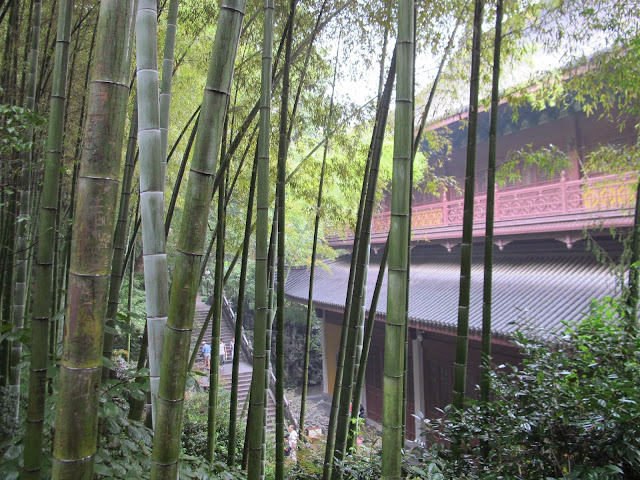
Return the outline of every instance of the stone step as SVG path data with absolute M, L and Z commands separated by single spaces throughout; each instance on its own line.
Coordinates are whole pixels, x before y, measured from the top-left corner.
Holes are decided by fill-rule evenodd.
M 252 371 L 244 371 L 239 373 L 238 386 L 238 417 L 239 419 L 250 388 L 252 375 Z M 194 317 L 194 342 L 195 342 L 209 311 L 209 306 L 199 302 L 196 305 L 196 311 Z M 221 338 L 228 349 L 230 341 L 234 336 L 234 330 L 225 317 L 221 322 Z M 275 404 L 269 394 L 267 405 L 267 430 L 272 432 L 274 427 L 275 419 Z M 225 373 L 219 378 L 227 390 L 231 390 L 231 373 Z M 210 321 L 203 338 L 207 343 L 211 344 L 212 330 Z M 212 355 L 218 351 L 216 347 L 212 345 Z M 231 361 L 230 355 L 228 355 L 225 365 Z M 246 361 L 243 354 L 240 361 Z M 202 361 L 199 356 L 198 361 Z

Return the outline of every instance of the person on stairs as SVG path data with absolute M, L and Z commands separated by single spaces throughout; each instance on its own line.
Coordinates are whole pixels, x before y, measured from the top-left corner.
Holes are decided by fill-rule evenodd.
M 210 369 L 211 351 L 211 346 L 204 341 L 202 341 L 201 346 L 201 350 L 204 358 L 205 368 L 209 370 Z
M 298 434 L 296 430 L 294 429 L 293 425 L 289 425 L 288 429 L 289 433 L 288 439 L 289 453 L 289 457 L 295 462 L 297 462 L 296 448 L 297 446 Z
M 219 346 L 220 366 L 224 365 L 225 357 L 226 357 L 225 346 L 224 342 L 221 339 Z

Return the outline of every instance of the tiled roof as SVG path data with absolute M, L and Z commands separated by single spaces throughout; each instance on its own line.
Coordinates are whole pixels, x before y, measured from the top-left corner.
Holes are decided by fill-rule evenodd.
M 600 299 L 615 292 L 616 281 L 607 267 L 597 263 L 589 253 L 568 251 L 560 256 L 540 254 L 502 255 L 496 252 L 493 278 L 492 327 L 494 335 L 508 337 L 517 330 L 531 328 L 543 333 L 558 329 L 564 320 L 570 323 L 578 321 L 588 310 L 592 298 Z M 410 285 L 409 314 L 410 322 L 428 328 L 456 330 L 460 267 L 458 255 L 450 254 L 443 256 L 412 258 Z M 314 306 L 344 308 L 350 265 L 350 257 L 342 257 L 317 267 L 314 285 Z M 483 263 L 481 259 L 473 261 L 470 318 L 470 332 L 480 334 L 482 322 Z M 292 269 L 287 279 L 285 290 L 288 298 L 303 303 L 307 303 L 309 283 L 309 269 Z M 367 281 L 367 306 L 370 304 L 380 264 L 372 260 Z M 377 310 L 379 315 L 386 316 L 387 300 L 387 275 L 385 275 Z

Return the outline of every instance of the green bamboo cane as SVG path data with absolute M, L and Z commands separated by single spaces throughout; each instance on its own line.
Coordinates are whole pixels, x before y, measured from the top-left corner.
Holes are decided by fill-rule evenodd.
M 168 153 L 166 163 L 168 164 L 176 151 L 177 148 L 181 142 L 184 136 L 194 120 L 199 116 L 201 105 L 198 105 L 187 121 L 177 137 Z
M 177 478 L 180 447 L 180 434 L 187 366 L 198 280 L 198 273 L 202 257 L 209 207 L 220 149 L 223 125 L 230 92 L 233 70 L 246 1 L 242 0 L 224 0 L 221 6 L 201 112 L 202 129 L 197 134 L 180 234 L 171 291 L 169 316 L 164 344 L 163 361 L 159 388 L 151 474 L 152 479 Z
M 12 17 L 16 9 L 15 2 L 12 1 L 6 8 L 3 13 L 5 14 L 9 11 L 8 25 L 5 32 L 4 42 L 5 46 L 3 52 L 0 77 L 1 83 L 4 87 L 3 91 L 0 94 L 0 100 L 2 103 L 6 103 L 9 96 L 9 92 L 8 90 L 10 78 L 10 72 L 9 65 L 10 63 L 9 56 L 12 52 L 12 31 L 10 27 L 15 21 L 12 22 Z
M 269 266 L 268 277 L 268 296 L 267 309 L 268 313 L 265 344 L 265 375 L 263 389 L 264 387 L 265 404 L 262 421 L 262 441 L 261 478 L 264 480 L 266 469 L 266 452 L 267 436 L 268 414 L 268 403 L 272 368 L 271 355 L 273 324 L 275 316 L 274 300 L 275 294 L 275 283 L 277 264 L 277 254 L 276 256 L 277 243 L 278 203 L 278 187 L 276 187 L 276 196 L 270 236 L 269 248 L 267 257 Z
M 7 243 L 9 239 L 8 235 L 7 220 L 7 209 L 3 207 L 4 208 L 0 208 L 0 278 L 2 278 L 4 286 L 4 274 L 7 257 L 6 253 L 7 249 Z M 8 162 L 4 162 L 0 167 L 0 180 L 3 184 L 6 183 L 7 172 L 9 167 Z M 7 198 L 6 189 L 0 189 L 0 202 L 3 206 L 7 206 Z M 2 305 L 4 288 L 0 288 L 0 306 Z M 0 317 L 2 312 L 0 307 Z
M 25 103 L 26 95 L 26 90 L 28 74 L 25 70 L 25 66 L 27 66 L 29 62 L 30 44 L 31 43 L 28 41 L 21 42 L 23 52 L 19 69 L 21 74 L 18 100 L 15 104 L 22 105 Z M 28 13 L 26 23 L 24 20 L 24 12 L 21 12 L 19 19 L 20 27 L 26 28 L 28 37 L 29 35 L 29 29 L 32 25 L 32 21 L 34 8 L 34 2 L 28 2 Z M 16 72 L 18 72 L 17 68 Z
M 265 362 L 266 358 L 267 314 L 267 293 L 268 273 L 267 256 L 269 200 L 269 143 L 272 78 L 274 0 L 264 0 L 264 31 L 262 60 L 259 131 L 258 138 L 258 164 L 256 230 L 255 303 L 253 363 L 249 417 L 249 425 L 248 438 L 244 441 L 249 443 L 248 460 L 248 480 L 259 480 L 262 471 L 263 429 L 263 418 L 266 402 L 264 385 L 266 376 Z
M 61 290 L 58 286 L 62 283 L 60 278 L 61 274 L 61 262 L 62 253 L 61 250 L 61 236 L 59 233 L 61 227 L 58 227 L 58 231 L 54 238 L 54 242 L 53 277 L 52 291 L 53 293 L 51 300 L 51 313 L 54 317 L 59 310 L 62 301 L 62 294 Z M 62 225 L 61 221 L 62 189 L 58 189 L 58 193 L 56 207 L 56 216 L 55 225 L 59 226 Z M 63 173 L 61 169 L 59 176 L 59 184 L 61 184 L 63 180 Z M 53 358 L 53 354 L 51 354 L 52 360 Z
M 285 185 L 286 175 L 286 163 L 288 151 L 287 132 L 287 121 L 289 106 L 289 91 L 290 83 L 291 55 L 297 0 L 290 0 L 290 24 L 285 45 L 285 58 L 283 70 L 283 83 L 281 95 L 280 116 L 280 124 L 277 171 L 278 191 L 278 240 L 277 269 L 277 299 L 276 322 L 276 375 L 275 395 L 276 399 L 275 440 L 276 453 L 275 470 L 276 479 L 284 479 L 284 435 L 285 431 L 284 406 L 284 350 L 285 276 L 285 268 L 286 252 L 285 237 L 286 189 Z
M 189 156 L 196 136 L 200 118 L 199 113 L 196 118 L 184 151 L 181 163 L 178 171 L 171 198 L 169 202 L 165 223 L 165 242 L 168 237 L 177 199 Z M 194 115 L 199 112 L 201 106 L 199 106 L 196 113 Z
M 140 203 L 142 224 L 143 256 L 145 284 L 149 363 L 152 406 L 152 421 L 155 426 L 155 417 L 165 329 L 169 312 L 168 277 L 164 230 L 164 179 L 166 155 L 162 155 L 159 102 L 158 94 L 159 80 L 157 65 L 157 0 L 138 0 L 138 8 L 136 20 L 136 46 L 138 97 L 138 128 L 140 167 Z
M 371 228 L 380 162 L 392 90 L 396 67 L 396 53 L 394 50 L 389 72 L 378 111 L 368 154 L 370 167 L 367 186 L 355 266 L 355 276 L 353 284 L 352 303 L 349 316 L 348 333 L 345 358 L 339 409 L 335 443 L 335 457 L 342 461 L 345 457 L 347 434 L 349 427 L 350 407 L 357 409 L 357 405 L 351 405 L 354 374 L 355 358 L 357 351 L 358 332 L 362 327 L 361 319 L 363 315 L 362 309 L 365 296 L 366 275 L 368 268 L 368 259 L 370 247 Z M 333 478 L 339 477 L 339 472 L 334 468 Z
M 235 465 L 236 450 L 238 386 L 240 355 L 240 349 L 242 338 L 242 329 L 244 313 L 244 304 L 248 263 L 249 251 L 252 229 L 252 219 L 257 177 L 258 161 L 258 149 L 256 148 L 251 180 L 246 217 L 239 284 L 238 303 L 236 321 L 234 335 L 234 344 L 232 374 L 232 386 L 230 406 L 229 429 L 229 435 L 227 463 L 230 467 Z
M 377 278 L 373 293 L 366 324 L 363 338 L 361 356 L 356 381 L 354 385 L 352 404 L 358 408 L 353 408 L 351 414 L 351 424 L 347 447 L 348 451 L 354 448 L 356 437 L 355 433 L 356 423 L 358 418 L 360 401 L 364 384 L 365 375 L 371 340 L 375 323 L 375 319 L 379 297 L 386 268 L 388 256 L 389 246 L 387 238 L 381 259 Z
M 389 239 L 389 258 L 387 308 L 383 389 L 382 474 L 382 479 L 400 479 L 402 474 L 401 468 L 402 450 L 404 445 L 403 428 L 404 405 L 403 400 L 404 383 L 405 347 L 407 323 L 407 293 L 408 237 L 410 229 L 409 214 L 411 190 L 410 179 L 410 170 L 413 140 L 413 91 L 414 57 L 413 35 L 414 23 L 414 1 L 404 0 L 399 3 L 398 18 L 398 37 L 396 49 L 398 59 L 396 93 L 396 105 L 392 191 L 391 221 Z
M 461 264 L 456 355 L 454 370 L 453 406 L 457 409 L 463 409 L 465 396 L 468 348 L 468 340 L 469 306 L 470 301 L 472 246 L 476 151 L 480 54 L 481 54 L 481 30 L 484 0 L 476 0 L 475 4 L 470 87 L 470 100 L 468 130 L 466 171 L 464 199 L 463 229 L 461 251 Z
M 11 191 L 8 203 L 9 207 L 7 214 L 7 225 L 6 229 L 8 235 L 5 252 L 7 259 L 4 275 L 3 284 L 2 322 L 4 326 L 12 323 L 13 289 L 14 256 L 15 248 L 15 239 L 17 211 L 17 201 L 18 191 L 15 187 L 16 178 L 11 178 L 10 189 Z M 10 382 L 10 376 L 9 372 L 11 348 L 11 342 L 6 339 L 3 342 L 3 347 L 2 356 L 0 360 L 1 373 L 3 378 L 3 386 L 8 386 Z
M 77 126 L 78 134 L 75 142 L 73 168 L 71 182 L 71 190 L 66 221 L 64 269 L 64 285 L 65 291 L 68 289 L 69 277 L 72 229 L 74 214 L 74 210 L 80 159 L 82 151 L 82 135 L 83 127 L 86 115 L 86 108 L 92 64 L 93 55 L 95 46 L 97 26 L 99 20 L 96 12 L 89 50 L 89 56 L 85 70 L 84 81 L 82 92 L 83 92 Z M 61 322 L 57 321 L 53 327 L 58 329 Z M 57 228 L 62 228 L 62 224 Z M 61 298 L 61 303 L 64 299 L 65 298 Z
M 54 25 L 54 16 L 52 13 L 47 24 L 47 29 L 43 45 L 47 53 L 41 56 L 41 65 L 39 69 L 41 73 L 38 82 L 38 86 L 37 88 L 38 94 L 40 98 L 45 91 L 45 73 L 48 68 L 48 64 L 52 58 L 51 52 L 55 47 L 50 48 L 49 40 L 52 32 L 57 32 L 53 25 Z M 51 8 L 50 12 L 55 12 L 57 5 L 57 0 L 53 0 L 51 3 Z M 55 39 L 54 43 L 58 41 Z M 11 24 L 11 19 L 9 21 Z
M 17 238 L 16 245 L 17 253 L 16 258 L 15 277 L 13 317 L 14 332 L 21 332 L 24 327 L 25 305 L 26 307 L 27 270 L 29 251 L 27 239 L 30 218 L 31 196 L 31 172 L 33 161 L 33 148 L 21 153 L 22 168 L 19 209 L 17 221 Z M 40 35 L 41 0 L 34 0 L 32 4 L 32 16 L 31 35 L 29 51 L 28 81 L 25 107 L 29 110 L 35 110 L 35 100 L 38 58 Z M 17 422 L 19 413 L 19 406 L 18 397 L 20 390 L 20 366 L 22 351 L 22 342 L 17 339 L 12 342 L 10 365 L 10 386 L 9 391 L 16 396 L 16 402 L 13 406 L 13 417 Z M 28 133 L 29 138 L 33 137 L 33 127 L 30 127 Z
M 387 240 L 380 263 L 380 271 L 375 285 L 364 336 L 357 375 L 357 379 L 355 383 L 352 401 L 352 405 L 359 405 L 363 389 L 371 338 L 373 333 L 373 329 L 378 300 L 388 256 L 388 238 Z M 412 155 L 414 160 L 419 147 L 419 145 L 426 119 L 428 116 L 440 77 L 446 63 L 446 59 L 451 48 L 458 27 L 463 17 L 461 13 L 453 30 L 448 44 L 440 64 L 426 104 L 422 114 L 419 127 L 413 143 L 413 151 Z M 358 411 L 352 408 L 350 430 L 347 447 L 350 451 L 354 446 L 356 421 L 358 417 Z
M 63 265 L 64 273 L 64 284 L 65 292 L 68 290 L 71 260 L 71 244 L 72 236 L 73 218 L 75 213 L 74 209 L 77 190 L 77 183 L 79 172 L 79 163 L 75 163 L 72 174 L 69 210 L 69 214 L 67 220 L 65 242 L 65 264 Z M 59 319 L 50 327 L 56 330 L 56 334 L 54 340 L 56 345 L 61 342 L 61 338 L 58 334 L 64 320 L 63 318 Z M 66 301 L 66 296 L 60 301 L 62 302 Z M 57 228 L 60 229 L 64 225 L 60 224 Z
M 50 315 L 55 319 L 50 326 L 49 335 L 49 360 L 51 364 L 55 364 L 57 360 L 57 346 L 59 339 L 60 328 L 63 320 L 59 315 L 58 304 L 56 300 L 58 288 L 58 270 L 60 265 L 59 244 L 60 243 L 61 207 L 62 189 L 59 188 L 58 191 L 55 210 L 56 214 L 54 222 L 57 231 L 54 233 L 53 244 L 53 258 L 52 269 L 53 275 L 51 289 L 54 293 L 51 297 L 50 311 Z M 48 387 L 50 395 L 53 391 L 52 384 L 52 379 L 48 379 Z M 61 170 L 59 173 L 59 184 L 61 184 L 63 178 Z
M 55 222 L 56 216 L 62 143 L 62 135 L 61 126 L 65 108 L 65 88 L 67 77 L 69 54 L 70 29 L 72 16 L 73 0 L 65 0 L 60 5 L 58 12 L 58 23 L 56 45 L 56 60 L 54 65 L 53 84 L 50 102 L 49 125 L 44 179 L 40 211 L 34 293 L 33 314 L 31 322 L 32 335 L 28 401 L 26 425 L 23 476 L 27 479 L 40 478 L 46 389 L 46 374 L 48 355 L 48 335 L 50 315 L 50 303 L 52 295 L 54 240 L 57 231 Z
M 134 2 L 102 0 L 100 7 L 96 59 L 91 83 L 88 121 L 85 129 L 83 154 L 80 168 L 71 254 L 71 262 L 63 352 L 60 368 L 59 392 L 53 457 L 52 478 L 91 478 L 96 450 L 99 389 L 94 386 L 100 384 L 102 357 L 103 323 L 105 318 L 107 302 L 110 259 L 112 254 L 112 240 L 120 172 L 120 160 L 130 79 L 133 34 Z
M 499 94 L 500 57 L 502 34 L 503 0 L 497 0 L 496 7 L 496 15 L 491 103 L 487 184 L 486 217 L 484 255 L 483 305 L 481 378 L 480 382 L 481 392 L 481 400 L 485 402 L 489 400 L 491 385 L 490 377 L 491 357 L 491 324 L 493 257 L 494 218 L 495 200 L 495 181 L 498 120 Z
M 243 407 L 243 416 L 246 412 L 247 418 L 245 429 L 245 441 L 243 445 L 242 452 L 242 457 L 240 467 L 241 469 L 246 471 L 248 467 L 249 440 L 250 423 L 250 419 L 251 415 L 250 411 L 251 409 L 250 404 L 251 406 L 251 384 Z
M 356 270 L 356 264 L 359 245 L 359 240 L 361 233 L 364 208 L 371 163 L 371 157 L 368 156 L 363 175 L 363 183 L 357 217 L 356 227 L 354 238 L 351 263 L 341 333 L 341 338 L 338 353 L 337 365 L 334 383 L 329 424 L 327 432 L 327 440 L 325 450 L 325 455 L 323 469 L 323 480 L 329 480 L 331 477 L 336 441 L 336 433 L 343 380 L 343 376 L 348 337 L 350 312 L 352 307 L 352 300 Z
M 136 152 L 138 125 L 138 100 L 136 96 L 130 121 L 130 127 L 126 153 L 119 207 L 118 217 L 114 234 L 114 247 L 111 265 L 108 306 L 107 305 L 106 323 L 111 329 L 115 328 L 115 320 L 117 315 L 120 292 L 125 270 L 124 260 L 129 212 L 132 179 L 134 171 L 134 160 Z M 103 345 L 103 357 L 111 359 L 113 347 L 114 334 L 106 330 Z M 106 380 L 109 376 L 111 371 L 110 367 L 103 367 L 103 379 Z
M 408 215 L 407 222 L 409 226 L 407 234 L 407 266 L 406 273 L 407 281 L 406 290 L 405 317 L 407 320 L 407 327 L 405 330 L 405 336 L 403 386 L 402 435 L 403 441 L 406 437 L 407 398 L 409 342 L 409 330 L 408 326 L 409 310 L 409 300 L 410 282 L 411 276 L 410 272 L 411 268 L 411 234 L 412 216 L 414 179 L 413 164 L 416 153 L 415 140 L 412 146 L 411 156 L 409 164 L 409 190 L 410 188 Z M 415 60 L 416 52 L 416 27 L 417 7 L 414 3 L 413 34 L 413 57 Z M 415 106 L 415 74 L 412 79 L 411 101 Z M 413 114 L 411 120 L 412 130 L 415 123 Z
M 128 288 L 127 299 L 127 323 L 130 327 L 131 323 L 131 319 L 132 299 L 133 292 L 134 272 L 135 262 L 131 262 L 129 266 Z M 126 337 L 127 363 L 131 363 L 131 336 L 129 332 L 127 332 Z M 134 247 L 135 250 L 135 244 Z
M 128 418 L 133 420 L 140 421 L 142 420 L 142 415 L 145 408 L 146 399 L 132 399 L 130 402 L 130 408 Z M 136 369 L 139 371 L 144 368 L 146 362 L 148 341 L 148 332 L 145 324 L 144 332 L 140 342 L 140 349 Z M 136 379 L 136 383 L 143 384 L 145 381 L 145 377 L 139 375 Z M 134 266 L 133 261 L 132 263 L 132 269 Z
M 173 66 L 176 34 L 177 30 L 177 23 L 179 0 L 170 0 L 165 37 L 164 52 L 162 66 L 162 81 L 160 86 L 159 103 L 159 111 L 160 117 L 159 121 L 161 136 L 161 159 L 163 179 L 166 173 L 165 169 L 168 159 L 167 155 L 168 141 L 169 119 L 173 71 Z
M 379 294 L 388 256 L 388 238 L 381 261 L 380 270 L 374 290 L 369 317 L 367 321 L 360 358 L 358 371 L 352 401 L 352 405 L 359 405 L 363 387 L 370 344 Z M 423 111 L 419 127 L 413 143 L 412 163 L 416 155 L 424 126 L 425 121 L 428 115 L 441 74 L 444 67 L 446 58 L 449 52 L 459 24 L 463 16 L 461 13 L 453 30 L 446 50 L 441 61 L 431 89 L 428 101 Z M 358 411 L 352 408 L 350 430 L 347 447 L 350 451 L 354 446 L 356 421 L 358 417 Z
M 211 360 L 209 393 L 208 402 L 207 445 L 205 458 L 210 462 L 214 460 L 216 433 L 216 423 L 217 417 L 216 413 L 218 394 L 220 362 L 220 357 L 218 353 L 218 348 L 221 340 L 222 298 L 224 294 L 224 256 L 225 226 L 225 183 L 224 178 L 220 185 L 218 196 L 218 207 L 217 211 L 219 230 L 218 239 L 216 243 L 216 252 L 214 298 L 212 305 L 213 309 L 212 338 L 211 345 L 215 352 Z
M 391 0 L 384 0 L 386 17 L 387 20 L 384 24 L 384 30 L 383 41 L 380 64 L 380 69 L 378 79 L 376 111 L 382 101 L 382 97 L 385 79 L 385 62 L 387 54 L 389 32 L 391 28 Z
M 17 96 L 16 92 L 17 80 L 17 68 L 19 48 L 17 46 L 17 42 L 19 35 L 20 0 L 13 0 L 10 11 L 8 20 L 6 40 L 6 47 L 4 53 L 2 71 L 5 75 L 2 84 L 5 90 L 5 99 L 2 103 L 9 103 L 16 104 Z M 42 72 L 42 68 L 39 70 Z
M 304 434 L 308 380 L 309 358 L 311 342 L 311 323 L 313 312 L 313 289 L 318 236 L 322 204 L 322 195 L 329 141 L 326 141 L 324 150 L 319 182 L 316 209 L 316 213 L 314 221 L 314 233 L 312 247 L 312 253 L 310 263 L 310 272 L 309 289 L 306 318 L 305 342 L 301 400 L 299 427 L 300 435 Z M 334 104 L 335 82 L 336 82 L 339 56 L 339 42 L 338 44 L 334 68 L 334 72 L 332 84 L 332 92 L 330 100 L 330 106 L 324 133 L 325 137 L 329 136 L 333 114 Z
M 275 293 L 274 286 L 275 282 L 277 255 L 276 257 L 277 241 L 278 196 L 277 193 L 278 188 L 276 185 L 276 195 L 268 248 L 267 259 L 268 268 L 267 277 L 267 320 L 265 342 L 264 368 L 265 370 L 264 383 L 262 386 L 264 393 L 264 406 L 261 421 L 262 434 L 261 439 L 262 444 L 261 451 L 261 471 L 260 478 L 264 480 L 266 467 L 266 454 L 268 415 L 268 405 L 272 367 L 271 358 L 271 353 L 273 322 L 275 317 L 274 301 Z
M 363 282 L 362 295 L 360 302 L 357 324 L 355 332 L 355 349 L 353 359 L 352 387 L 350 392 L 348 392 L 350 397 L 353 397 L 353 390 L 360 366 L 360 361 L 364 338 L 364 326 L 366 315 L 366 308 L 367 286 L 370 262 L 370 243 L 369 243 L 366 254 L 363 275 Z M 358 410 L 359 403 L 354 403 L 351 398 L 349 417 Z M 347 429 L 351 431 L 351 422 L 348 422 Z M 347 443 L 349 439 L 347 434 Z
M 33 293 L 34 263 L 36 261 L 35 257 L 35 253 L 37 245 L 37 228 L 39 220 L 39 215 L 42 196 L 42 192 L 38 185 L 34 183 L 30 190 L 34 193 L 34 200 L 30 214 L 32 221 L 30 225 L 27 242 L 29 250 L 29 254 L 27 258 L 27 272 L 25 298 L 27 302 L 24 309 L 29 309 L 28 299 L 32 298 Z M 28 321 L 29 321 L 28 328 L 30 328 L 30 323 L 31 319 L 29 316 Z M 61 275 L 65 275 L 63 269 L 61 268 Z

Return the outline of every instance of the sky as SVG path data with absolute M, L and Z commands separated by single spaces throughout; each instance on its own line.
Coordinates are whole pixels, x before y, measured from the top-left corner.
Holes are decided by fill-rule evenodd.
M 340 56 L 339 79 L 336 85 L 336 98 L 342 102 L 351 102 L 359 106 L 371 101 L 377 95 L 379 74 L 379 59 L 367 63 L 364 59 L 364 53 L 353 49 L 346 51 L 341 47 Z M 501 70 L 500 89 L 504 90 L 517 84 L 521 84 L 545 71 L 551 71 L 568 62 L 568 47 L 559 43 L 554 51 L 545 51 L 539 48 L 530 53 L 528 59 L 515 65 L 509 65 Z M 416 94 L 419 98 L 419 92 L 426 92 L 430 89 L 440 61 L 440 56 L 435 57 L 428 52 L 422 52 L 417 55 L 415 68 Z M 440 103 L 434 102 L 433 112 L 429 118 L 433 119 L 465 108 L 468 103 L 468 90 L 459 93 L 461 98 L 440 98 Z M 591 36 L 586 43 L 578 48 L 583 54 L 590 55 L 607 47 L 608 38 L 604 34 L 599 36 Z M 323 41 L 332 58 L 334 58 L 338 43 L 332 37 Z M 493 23 L 484 23 L 485 30 L 494 28 Z M 567 18 L 566 21 L 574 24 L 580 21 L 573 18 Z M 391 48 L 389 49 L 386 62 L 387 69 L 390 60 Z M 418 112 L 423 106 L 418 100 L 415 107 Z M 390 39 L 389 44 L 393 45 L 394 39 Z M 487 92 L 491 85 L 486 85 Z

